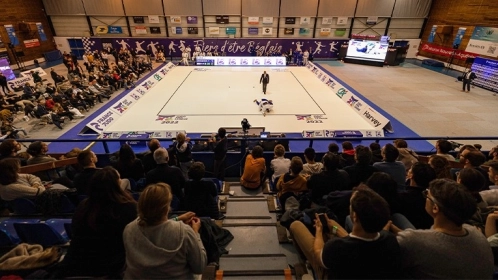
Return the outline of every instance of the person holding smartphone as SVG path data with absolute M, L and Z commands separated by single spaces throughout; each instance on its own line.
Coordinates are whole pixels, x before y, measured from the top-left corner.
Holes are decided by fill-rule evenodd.
M 391 279 L 400 277 L 401 255 L 400 248 L 395 236 L 387 231 L 383 231 L 383 227 L 388 223 L 390 215 L 389 207 L 386 201 L 379 195 L 366 187 L 359 187 L 353 193 L 350 203 L 350 214 L 353 220 L 353 230 L 349 235 L 336 221 L 329 219 L 326 214 L 316 214 L 315 221 L 316 234 L 315 238 L 301 221 L 292 222 L 290 229 L 293 239 L 299 250 L 303 252 L 317 274 L 319 279 Z M 328 230 L 331 234 L 324 234 Z

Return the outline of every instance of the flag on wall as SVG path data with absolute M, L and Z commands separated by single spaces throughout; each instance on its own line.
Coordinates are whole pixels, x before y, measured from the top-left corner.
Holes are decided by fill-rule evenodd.
M 170 16 L 170 20 L 172 24 L 181 24 L 181 16 Z
M 264 27 L 262 31 L 263 35 L 272 35 L 273 28 L 269 27 Z
M 37 23 L 36 24 L 39 36 L 41 41 L 46 41 L 47 39 L 46 35 L 44 31 L 42 23 L 39 22 Z
M 301 17 L 300 20 L 300 24 L 303 25 L 308 25 L 310 23 L 311 19 L 310 17 Z
M 197 16 L 187 16 L 187 24 L 197 24 L 198 21 Z
M 323 17 L 322 20 L 322 25 L 327 25 L 332 24 L 332 17 Z
M 147 34 L 147 30 L 145 26 L 135 26 L 135 33 L 138 34 Z
M 258 24 L 259 22 L 259 17 L 248 17 L 248 24 Z
M 178 34 L 176 35 L 181 34 L 182 34 L 182 27 L 171 27 L 172 33 L 174 34 Z
M 210 35 L 219 35 L 219 27 L 209 27 L 208 30 Z
M 263 17 L 263 24 L 273 24 L 273 17 Z
M 249 27 L 248 30 L 248 34 L 251 35 L 258 35 L 258 28 L 256 27 Z
M 17 46 L 19 45 L 19 41 L 16 35 L 15 29 L 14 29 L 13 25 L 4 25 L 4 26 L 6 30 L 11 44 L 15 45 L 13 46 Z

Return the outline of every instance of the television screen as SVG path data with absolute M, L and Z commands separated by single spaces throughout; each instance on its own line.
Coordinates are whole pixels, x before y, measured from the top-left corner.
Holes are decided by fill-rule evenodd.
M 16 77 L 10 66 L 9 62 L 7 58 L 0 58 L 0 70 L 4 75 L 7 79 L 8 81 L 16 79 Z
M 349 46 L 347 52 L 346 58 L 362 60 L 366 60 L 380 62 L 384 62 L 387 53 L 388 47 L 388 43 L 383 43 L 378 41 L 374 41 L 358 39 L 353 39 L 349 41 Z

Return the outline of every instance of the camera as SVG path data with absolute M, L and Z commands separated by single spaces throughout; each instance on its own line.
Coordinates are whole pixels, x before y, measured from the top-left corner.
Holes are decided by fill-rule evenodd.
M 248 118 L 244 118 L 241 122 L 241 125 L 244 133 L 247 133 L 251 126 L 249 123 L 250 122 L 246 119 Z

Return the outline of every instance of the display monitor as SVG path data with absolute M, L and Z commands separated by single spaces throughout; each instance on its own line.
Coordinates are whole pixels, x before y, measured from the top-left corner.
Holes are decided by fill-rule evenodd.
M 0 70 L 7 79 L 8 81 L 16 79 L 16 77 L 10 66 L 9 62 L 7 58 L 0 58 Z
M 352 59 L 372 61 L 379 62 L 384 62 L 387 52 L 389 44 L 378 41 L 375 41 L 359 39 L 353 39 L 349 41 L 349 43 L 346 58 Z

